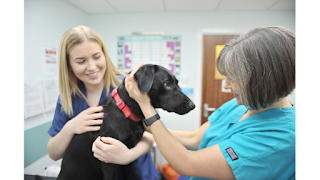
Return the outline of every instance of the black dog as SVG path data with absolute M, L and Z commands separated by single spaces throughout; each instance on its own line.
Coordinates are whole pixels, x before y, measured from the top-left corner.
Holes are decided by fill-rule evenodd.
M 118 94 L 120 97 L 130 109 L 136 117 L 142 120 L 137 122 L 125 117 L 124 113 L 118 107 L 114 98 L 112 95 L 108 95 L 104 101 L 100 105 L 104 106 L 104 110 L 105 116 L 100 131 L 94 132 L 90 132 L 74 136 L 65 152 L 61 167 L 61 171 L 57 180 L 117 180 L 118 176 L 118 170 L 120 165 L 102 162 L 94 157 L 91 149 L 93 143 L 98 136 L 105 137 L 112 137 L 121 141 L 129 148 L 133 148 L 141 139 L 144 131 L 144 127 L 142 123 L 144 117 L 138 104 L 134 100 L 130 98 L 125 88 L 125 83 L 124 79 L 117 89 Z M 195 105 L 186 95 L 184 95 L 177 84 L 178 82 L 174 75 L 166 69 L 157 65 L 144 65 L 135 73 L 135 77 L 138 83 L 138 87 L 141 92 L 148 93 L 154 108 L 161 108 L 169 112 L 174 112 L 181 115 L 185 114 L 194 109 Z M 125 179 L 138 179 L 132 170 L 132 163 L 121 167 L 123 170 Z M 111 93 L 115 96 L 115 92 Z M 121 106 L 121 102 L 117 104 Z

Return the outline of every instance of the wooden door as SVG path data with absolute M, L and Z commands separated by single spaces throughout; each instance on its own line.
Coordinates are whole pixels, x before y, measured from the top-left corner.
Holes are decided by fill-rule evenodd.
M 216 51 L 215 49 L 216 45 L 224 45 L 231 39 L 235 37 L 235 35 L 203 35 L 203 61 L 202 82 L 202 92 L 201 115 L 201 125 L 207 121 L 207 119 L 212 112 L 213 111 L 209 112 L 207 117 L 204 117 L 204 104 L 208 104 L 208 108 L 214 108 L 218 109 L 221 105 L 233 98 L 233 93 L 222 92 L 222 79 L 215 79 L 215 56 Z

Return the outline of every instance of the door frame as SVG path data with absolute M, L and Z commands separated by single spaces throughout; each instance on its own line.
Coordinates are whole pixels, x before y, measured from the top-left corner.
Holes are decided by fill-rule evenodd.
M 194 102 L 196 106 L 194 110 L 195 114 L 194 129 L 195 130 L 199 128 L 201 124 L 201 115 L 202 111 L 201 107 L 202 95 L 202 80 L 203 60 L 203 35 L 232 35 L 241 34 L 251 29 L 249 28 L 199 28 L 197 31 L 197 39 L 196 48 L 197 46 L 196 55 L 196 78 L 194 92 Z

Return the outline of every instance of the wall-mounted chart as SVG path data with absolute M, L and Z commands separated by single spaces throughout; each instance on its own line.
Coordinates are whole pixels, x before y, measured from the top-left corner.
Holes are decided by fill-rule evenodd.
M 130 35 L 126 36 L 118 36 L 118 62 L 118 69 L 126 73 L 130 72 L 133 68 L 137 66 L 142 62 L 145 64 L 155 64 L 163 66 L 169 70 L 179 79 L 180 75 L 181 49 L 181 36 L 175 35 Z

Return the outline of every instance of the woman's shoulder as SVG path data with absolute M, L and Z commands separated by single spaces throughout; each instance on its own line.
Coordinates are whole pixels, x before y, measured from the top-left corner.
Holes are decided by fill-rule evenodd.
M 59 105 L 63 104 L 61 102 L 61 98 L 59 93 L 58 97 L 57 104 L 61 104 Z
M 270 124 L 270 127 L 276 127 L 276 129 L 281 129 L 278 131 L 287 131 L 291 134 L 295 134 L 295 107 L 293 106 L 294 107 L 282 108 L 276 108 L 268 110 L 269 111 L 262 112 L 258 114 L 259 118 L 264 120 Z

